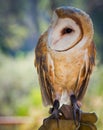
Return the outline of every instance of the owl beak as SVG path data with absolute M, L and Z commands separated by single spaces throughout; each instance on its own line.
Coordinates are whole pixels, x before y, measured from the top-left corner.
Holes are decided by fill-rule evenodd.
M 60 38 L 61 37 L 56 34 L 54 34 L 53 28 L 50 28 L 48 34 L 48 44 L 50 48 L 54 49 L 55 47 L 55 46 L 60 39 Z
M 53 40 L 52 43 L 52 45 L 56 45 L 56 44 L 59 40 L 58 38 L 57 40 Z

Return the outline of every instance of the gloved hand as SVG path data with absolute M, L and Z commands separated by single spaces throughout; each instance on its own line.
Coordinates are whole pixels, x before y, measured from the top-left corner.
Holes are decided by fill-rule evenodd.
M 96 123 L 97 119 L 97 117 L 95 113 L 81 113 L 81 117 L 80 126 L 78 130 L 97 130 L 95 123 Z
M 41 130 L 97 130 L 95 123 L 96 123 L 97 119 L 97 117 L 95 113 L 87 113 L 81 112 L 81 119 L 77 127 L 74 122 L 73 117 L 71 110 L 71 107 L 69 106 L 70 107 L 66 106 L 62 106 L 60 110 L 62 114 L 58 120 L 54 119 L 49 119 L 43 122 L 43 125 L 38 129 Z
M 45 122 L 44 123 L 39 129 L 40 130 L 97 130 L 95 123 L 96 123 L 97 119 L 97 117 L 95 113 L 82 113 L 81 115 L 81 119 L 80 124 L 77 129 L 76 125 L 74 124 L 74 120 L 69 120 L 59 119 L 59 126 L 58 128 L 57 121 L 56 119 L 49 119 Z
M 44 123 L 43 124 L 39 129 L 40 130 L 76 130 L 76 125 L 75 127 L 74 121 L 68 120 L 64 120 L 60 119 L 59 121 L 59 125 L 57 124 L 57 120 L 55 119 L 49 119 Z

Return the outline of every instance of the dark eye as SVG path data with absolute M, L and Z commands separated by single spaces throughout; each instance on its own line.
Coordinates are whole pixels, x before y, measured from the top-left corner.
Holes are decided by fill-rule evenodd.
M 62 34 L 68 34 L 72 32 L 73 30 L 70 28 L 65 28 L 62 30 Z

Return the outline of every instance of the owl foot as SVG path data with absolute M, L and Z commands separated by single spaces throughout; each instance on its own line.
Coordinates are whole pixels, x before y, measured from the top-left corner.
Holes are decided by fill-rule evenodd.
M 77 100 L 75 96 L 76 95 L 71 95 L 70 98 L 72 106 L 73 116 L 74 122 L 76 126 L 78 126 L 80 122 L 81 118 L 81 112 L 80 107 L 77 102 Z
M 53 107 L 51 109 L 50 107 L 49 114 L 51 114 L 48 118 L 44 119 L 44 122 L 50 119 L 56 119 L 58 127 L 59 127 L 59 120 L 60 114 L 59 107 L 60 105 L 58 100 L 55 100 L 53 104 Z

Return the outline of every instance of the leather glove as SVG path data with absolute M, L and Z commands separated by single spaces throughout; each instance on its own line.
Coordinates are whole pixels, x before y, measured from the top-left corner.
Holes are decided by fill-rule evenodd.
M 79 125 L 77 129 L 77 127 L 74 123 L 74 120 L 69 120 L 59 119 L 59 125 L 58 127 L 57 120 L 55 119 L 49 119 L 44 123 L 43 124 L 39 129 L 40 130 L 97 130 L 96 125 L 94 124 L 97 120 L 97 117 L 95 113 L 82 113 L 81 118 L 80 125 Z
M 95 113 L 87 113 L 81 112 L 81 119 L 77 127 L 74 122 L 73 117 L 71 110 L 71 107 L 69 106 L 70 107 L 66 106 L 62 106 L 60 110 L 62 114 L 62 115 L 58 120 L 54 119 L 49 119 L 48 117 L 48 120 L 44 121 L 43 124 L 39 129 L 40 130 L 97 130 L 95 123 L 96 123 L 97 119 L 97 117 Z

